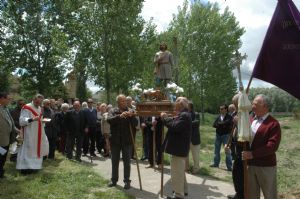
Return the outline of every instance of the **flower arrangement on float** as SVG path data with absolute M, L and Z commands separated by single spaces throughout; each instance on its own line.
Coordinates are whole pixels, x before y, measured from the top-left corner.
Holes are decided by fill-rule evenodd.
M 165 87 L 161 90 L 156 90 L 152 88 L 144 89 L 143 91 L 141 84 L 139 83 L 134 83 L 130 89 L 129 90 L 131 94 L 136 102 L 151 101 L 171 100 L 173 102 L 175 101 L 177 97 L 181 95 L 184 91 L 184 89 L 173 82 L 169 82 L 171 83 L 168 83 L 166 87 Z

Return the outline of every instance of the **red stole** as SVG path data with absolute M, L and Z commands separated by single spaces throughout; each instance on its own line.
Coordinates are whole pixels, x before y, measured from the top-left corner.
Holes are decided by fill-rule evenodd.
M 39 114 L 31 107 L 27 105 L 25 105 L 21 108 L 24 109 L 28 110 L 35 116 L 39 116 L 38 123 L 38 136 L 37 151 L 37 157 L 40 158 L 41 149 L 41 145 L 42 131 L 42 123 L 41 119 L 42 115 L 42 112 Z

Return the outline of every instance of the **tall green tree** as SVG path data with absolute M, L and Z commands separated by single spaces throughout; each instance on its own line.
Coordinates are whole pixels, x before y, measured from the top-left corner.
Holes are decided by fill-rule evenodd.
M 236 81 L 232 73 L 235 66 L 230 64 L 235 52 L 241 45 L 240 38 L 244 32 L 243 28 L 239 27 L 239 24 L 233 14 L 226 8 L 222 14 L 217 4 L 202 4 L 201 1 L 195 1 L 188 10 L 189 3 L 186 0 L 183 6 L 178 13 L 173 20 L 168 31 L 169 36 L 176 35 L 178 39 L 180 75 L 179 80 L 180 84 L 185 88 L 185 93 L 187 97 L 193 100 L 198 109 L 209 111 L 213 111 L 223 103 L 230 103 L 232 97 L 237 90 Z
M 16 70 L 21 77 L 21 82 L 23 86 L 23 90 L 42 93 L 51 97 L 53 89 L 61 84 L 65 71 L 64 59 L 69 55 L 67 53 L 66 36 L 62 31 L 62 25 L 64 20 L 61 17 L 61 12 L 63 7 L 61 1 L 44 0 L 38 1 L 33 0 L 23 1 L 19 1 L 7 0 L 0 17 L 1 27 L 3 31 L 1 37 L 1 50 L 0 54 L 5 54 L 5 59 L 3 65 L 6 69 Z
M 90 1 L 86 0 L 80 2 L 70 14 L 70 19 L 66 25 L 69 36 L 69 44 L 74 53 L 74 68 L 79 77 L 82 85 L 87 78 L 94 80 L 96 84 L 105 89 L 107 97 L 107 102 L 110 103 L 111 99 L 110 95 L 113 91 L 117 93 L 122 92 L 128 93 L 128 82 L 140 77 L 141 71 L 140 69 L 143 62 L 140 49 L 142 42 L 141 37 L 144 27 L 144 21 L 140 15 L 142 4 L 142 0 L 135 0 L 127 1 L 123 0 L 117 1 L 102 0 Z
M 137 78 L 141 74 L 139 69 L 141 62 L 139 54 L 140 53 L 139 48 L 141 41 L 140 36 L 143 30 L 144 21 L 140 15 L 143 0 L 121 1 L 112 1 L 103 0 L 95 2 L 93 23 L 97 26 L 91 30 L 94 36 L 95 48 L 92 58 L 93 65 L 92 74 L 95 79 L 97 84 L 105 88 L 107 95 L 107 102 L 110 103 L 110 92 L 121 92 L 128 93 L 128 82 Z
M 251 88 L 249 94 L 249 99 L 252 100 L 253 100 L 255 96 L 259 94 L 263 94 L 269 97 L 271 102 L 271 107 L 270 111 L 273 112 L 291 112 L 295 110 L 300 108 L 300 100 L 292 96 L 283 90 L 276 87 L 272 87 L 270 88 Z

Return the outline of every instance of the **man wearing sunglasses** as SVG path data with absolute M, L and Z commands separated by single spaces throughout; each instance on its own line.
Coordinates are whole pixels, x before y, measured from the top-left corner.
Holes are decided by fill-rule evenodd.
M 214 160 L 213 164 L 210 165 L 210 167 L 219 167 L 220 161 L 220 156 L 221 144 L 225 145 L 227 143 L 232 127 L 232 118 L 228 113 L 228 105 L 224 104 L 220 106 L 220 114 L 216 119 L 213 125 L 214 128 L 216 128 L 215 148 L 214 153 Z M 228 171 L 232 171 L 232 158 L 230 153 L 226 153 L 226 166 Z

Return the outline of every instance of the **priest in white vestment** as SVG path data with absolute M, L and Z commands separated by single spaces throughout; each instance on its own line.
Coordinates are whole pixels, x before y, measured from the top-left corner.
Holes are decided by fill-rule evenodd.
M 43 156 L 48 155 L 49 149 L 49 145 L 44 129 L 44 121 L 42 116 L 42 112 L 41 105 L 43 99 L 43 95 L 37 94 L 31 103 L 24 105 L 21 111 L 19 122 L 23 130 L 23 134 L 24 138 L 23 143 L 20 148 L 18 154 L 17 159 L 17 163 L 16 168 L 24 174 L 28 174 L 38 170 L 42 168 Z

